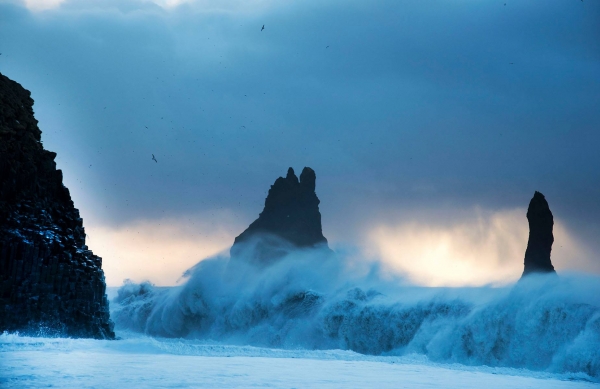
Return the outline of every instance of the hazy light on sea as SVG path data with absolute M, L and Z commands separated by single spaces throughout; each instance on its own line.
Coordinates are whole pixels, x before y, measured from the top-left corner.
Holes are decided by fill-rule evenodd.
M 466 212 L 455 220 L 436 223 L 428 219 L 414 218 L 393 223 L 388 220 L 367 228 L 361 241 L 330 240 L 331 246 L 352 246 L 357 248 L 365 260 L 380 260 L 388 272 L 405 275 L 413 283 L 429 286 L 456 286 L 494 284 L 503 284 L 517 280 L 523 270 L 523 259 L 528 237 L 528 225 L 525 217 L 526 209 L 518 209 L 493 212 L 481 210 Z M 185 271 L 200 261 L 221 252 L 227 252 L 234 239 L 245 227 L 229 212 L 220 212 L 213 215 L 195 216 L 154 220 L 141 220 L 116 227 L 100 224 L 92 217 L 86 219 L 86 230 L 89 235 L 87 243 L 94 252 L 102 258 L 108 286 L 119 286 L 126 277 L 136 281 L 149 280 L 158 285 L 175 285 Z M 590 266 L 589 255 L 583 246 L 567 230 L 560 220 L 556 220 L 554 229 L 555 241 L 552 257 L 553 263 L 558 271 L 567 270 L 594 271 Z
M 494 212 L 476 210 L 466 217 L 448 225 L 435 225 L 413 220 L 395 225 L 383 224 L 373 229 L 369 236 L 373 255 L 378 257 L 394 271 L 406 274 L 410 280 L 418 284 L 430 286 L 454 286 L 496 284 L 502 284 L 515 281 L 521 276 L 528 237 L 528 224 L 525 216 L 526 209 L 518 209 Z M 584 248 L 570 234 L 560 220 L 555 219 L 554 233 L 555 239 L 552 255 L 553 264 L 557 270 L 586 270 L 587 257 Z

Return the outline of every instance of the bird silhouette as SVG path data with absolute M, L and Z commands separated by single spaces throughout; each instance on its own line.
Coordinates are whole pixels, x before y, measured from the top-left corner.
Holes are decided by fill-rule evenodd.
M 261 29 L 262 32 L 265 28 L 264 24 Z
M 154 160 L 157 164 L 157 161 L 153 153 L 152 156 L 152 160 Z
M 328 48 L 329 48 L 329 44 L 328 46 L 325 47 Z

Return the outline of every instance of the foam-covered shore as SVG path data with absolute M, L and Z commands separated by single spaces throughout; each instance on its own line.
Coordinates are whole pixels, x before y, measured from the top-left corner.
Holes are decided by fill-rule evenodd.
M 126 331 L 118 333 L 123 337 L 117 341 L 87 339 L 26 337 L 15 334 L 0 334 L 0 386 L 4 388 L 37 388 L 41 387 L 70 388 L 104 387 L 121 388 L 143 387 L 150 388 L 176 387 L 183 388 L 209 387 L 214 388 L 234 388 L 245 387 L 362 388 L 367 387 L 390 388 L 404 387 L 419 388 L 442 387 L 449 388 L 566 388 L 580 389 L 597 387 L 596 384 L 581 379 L 580 375 L 539 372 L 520 369 L 435 363 L 420 355 L 392 356 L 370 356 L 342 350 L 286 350 L 216 344 L 199 340 L 155 338 Z

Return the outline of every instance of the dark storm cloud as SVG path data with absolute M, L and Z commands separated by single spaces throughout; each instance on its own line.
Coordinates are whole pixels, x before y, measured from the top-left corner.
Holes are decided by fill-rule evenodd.
M 186 3 L 168 10 L 148 2 L 68 2 L 54 10 L 35 14 L 15 4 L 0 4 L 0 70 L 32 91 L 46 146 L 59 153 L 58 164 L 80 187 L 81 197 L 110 223 L 224 208 L 232 209 L 246 224 L 260 211 L 267 187 L 290 166 L 315 168 L 326 232 L 341 239 L 367 218 L 388 217 L 394 209 L 470 207 L 476 205 L 494 209 L 526 206 L 534 190 L 545 192 L 556 215 L 586 236 L 597 233 L 600 216 L 600 158 L 596 147 L 600 142 L 600 6 L 599 2 L 557 1 L 539 2 L 421 2 L 413 1 L 260 3 L 254 8 L 238 3 Z

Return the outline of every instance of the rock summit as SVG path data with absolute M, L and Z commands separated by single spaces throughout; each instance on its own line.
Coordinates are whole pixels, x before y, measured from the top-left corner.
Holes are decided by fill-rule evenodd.
M 257 254 L 259 261 L 264 261 L 272 257 L 278 256 L 277 250 L 265 249 L 265 241 L 269 241 L 268 246 L 280 246 L 287 243 L 292 248 L 313 248 L 320 247 L 325 248 L 329 251 L 327 240 L 322 233 L 321 216 L 319 209 L 320 201 L 315 193 L 316 183 L 316 175 L 313 169 L 305 167 L 300 175 L 300 180 L 295 174 L 294 170 L 290 167 L 285 178 L 280 176 L 269 189 L 264 208 L 257 219 L 243 232 L 235 240 L 231 252 L 232 257 L 241 256 L 241 244 L 257 239 L 261 239 L 261 248 Z M 280 240 L 277 244 L 274 240 Z

